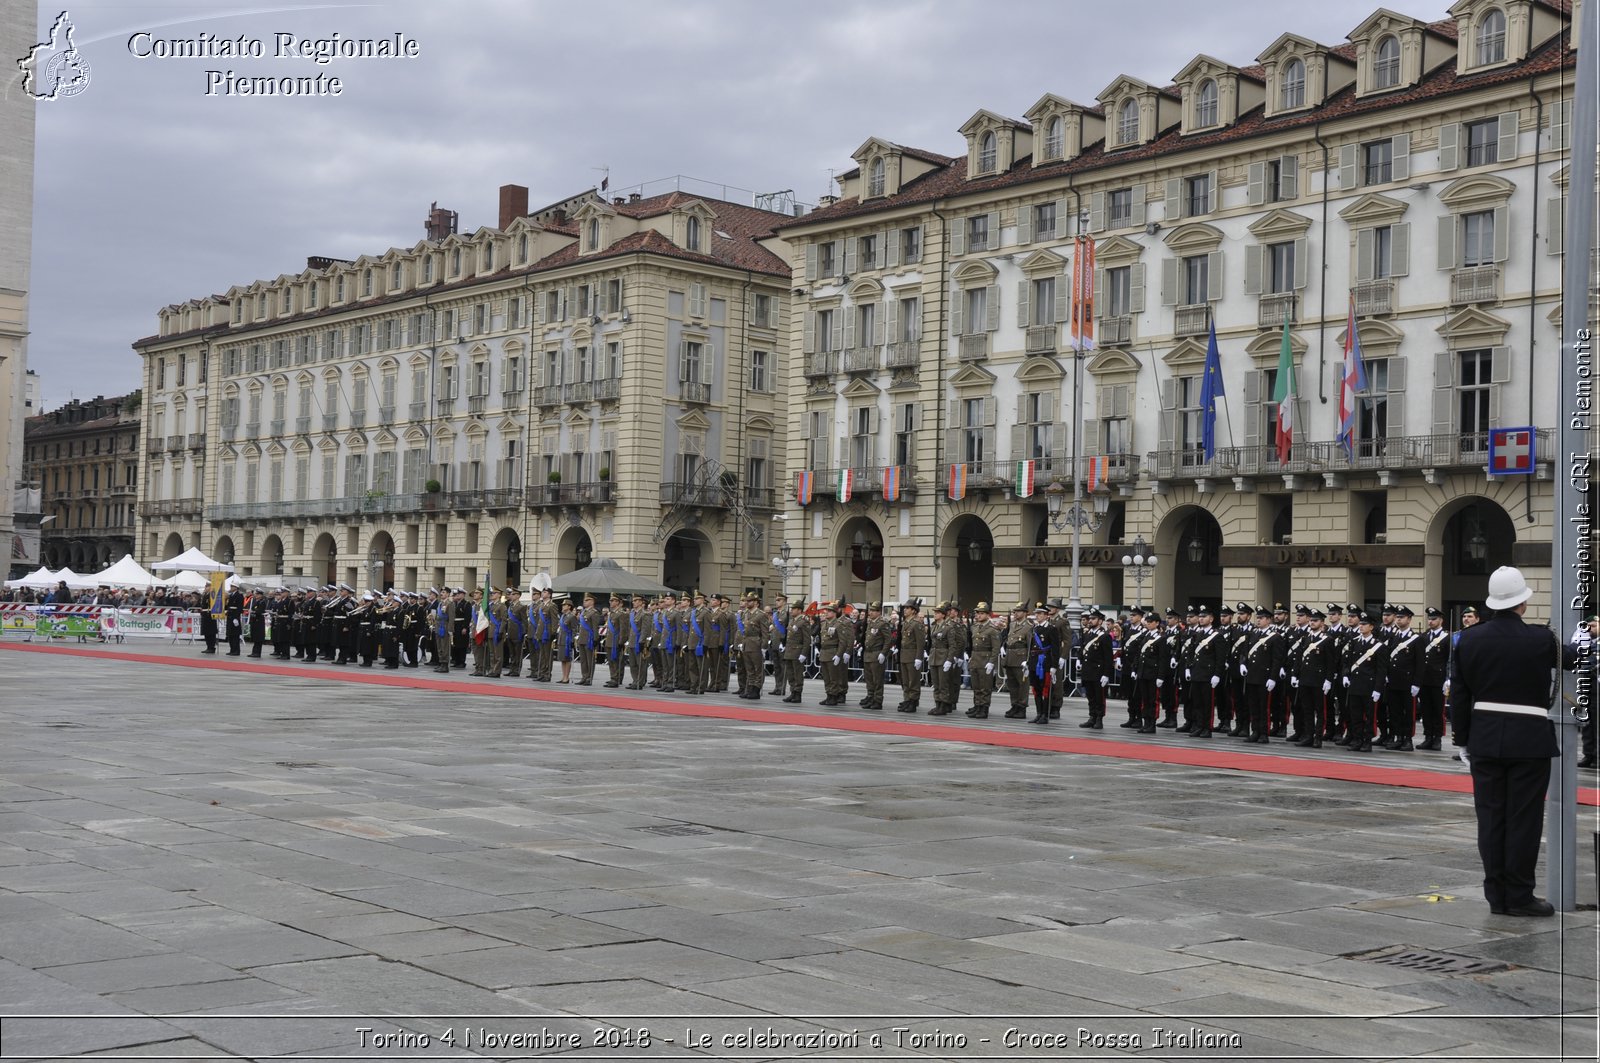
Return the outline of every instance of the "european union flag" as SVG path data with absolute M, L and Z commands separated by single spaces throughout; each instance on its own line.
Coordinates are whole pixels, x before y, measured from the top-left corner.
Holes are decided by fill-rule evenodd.
M 1204 458 L 1208 462 L 1214 460 L 1216 448 L 1216 400 L 1225 394 L 1214 323 L 1214 319 L 1210 325 L 1208 345 L 1200 399 L 1202 410 L 1202 438 Z

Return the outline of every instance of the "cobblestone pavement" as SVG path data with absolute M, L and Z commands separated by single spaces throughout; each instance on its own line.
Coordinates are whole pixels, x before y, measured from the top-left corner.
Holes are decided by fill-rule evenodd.
M 1126 731 L 1080 732 L 1073 704 L 1062 727 L 936 721 L 745 702 L 726 694 L 679 700 L 596 688 L 537 688 L 525 679 L 437 684 L 431 674 L 200 658 L 190 648 L 109 648 L 93 657 L 0 650 L 0 1057 L 10 1058 L 154 1057 L 861 1059 L 918 1058 L 1595 1059 L 1598 925 L 1592 909 L 1541 921 L 1492 916 L 1481 898 L 1471 808 L 1447 755 L 1381 757 L 1347 777 L 1318 777 L 1351 757 L 1294 758 L 1280 742 L 1254 761 L 1229 741 L 1129 743 Z M 1594 855 L 1581 846 L 1579 900 L 1595 900 Z M 1596 826 L 1594 807 L 1582 807 L 1582 837 Z

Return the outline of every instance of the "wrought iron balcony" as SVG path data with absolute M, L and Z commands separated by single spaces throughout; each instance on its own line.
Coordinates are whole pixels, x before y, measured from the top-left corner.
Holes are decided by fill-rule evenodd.
M 1296 320 L 1296 309 L 1297 295 L 1293 292 L 1263 294 L 1260 298 L 1258 306 L 1258 326 L 1264 328 L 1278 328 L 1286 323 L 1294 324 Z
M 680 381 L 679 387 L 681 400 L 686 403 L 707 404 L 711 402 L 711 384 L 692 381 Z
M 805 356 L 804 375 L 808 377 L 817 377 L 832 376 L 837 370 L 838 362 L 833 352 L 820 352 Z
M 986 332 L 970 335 L 959 336 L 958 353 L 958 361 L 969 362 L 986 360 L 989 356 L 989 334 Z
M 567 403 L 586 403 L 592 400 L 593 386 L 592 382 L 586 381 L 582 382 L 564 384 L 563 395 L 563 401 Z
M 1032 326 L 1026 330 L 1025 353 L 1029 355 L 1045 355 L 1054 354 L 1058 348 L 1059 340 L 1059 327 L 1053 324 Z
M 1451 305 L 1464 305 L 1483 302 L 1494 302 L 1500 298 L 1500 267 L 1491 265 L 1456 269 L 1451 276 Z
M 542 386 L 534 389 L 534 402 L 537 407 L 552 407 L 560 405 L 563 400 L 563 385 L 554 385 Z
M 1207 303 L 1184 305 L 1176 307 L 1174 318 L 1174 336 L 1200 336 L 1208 334 L 1211 317 L 1211 306 Z
M 879 367 L 879 359 L 877 347 L 863 347 L 846 350 L 843 357 L 844 368 L 845 372 L 869 372 L 876 371 Z
M 1131 315 L 1121 315 L 1101 319 L 1097 326 L 1097 336 L 1100 346 L 1110 346 L 1125 345 L 1132 342 L 1133 334 L 1133 319 Z
M 1148 452 L 1146 456 L 1146 468 L 1154 480 L 1199 479 L 1234 475 L 1236 455 L 1229 449 L 1217 448 L 1214 460 L 1207 461 L 1200 447 Z
M 1094 456 L 1080 456 L 1077 463 L 1079 480 L 1087 486 L 1092 463 L 1103 462 L 1095 470 L 1097 484 L 1114 483 L 1132 483 L 1138 479 L 1141 466 L 1140 456 L 1129 452 Z M 1047 477 L 1070 486 L 1072 482 L 1072 461 L 1063 459 L 1046 463 L 1045 459 L 1034 459 L 1041 463 L 1036 468 L 1036 480 Z
M 1353 290 L 1356 314 L 1360 316 L 1376 316 L 1392 314 L 1394 310 L 1395 281 L 1391 277 L 1357 283 Z
M 851 488 L 853 496 L 879 495 L 883 493 L 885 473 L 896 466 L 852 466 Z M 817 495 L 835 496 L 838 492 L 840 468 L 817 470 L 814 490 Z M 900 473 L 900 491 L 904 494 L 911 494 L 914 490 L 915 470 L 913 466 L 898 466 Z
M 738 490 L 737 486 L 726 486 L 719 484 L 669 482 L 660 485 L 659 500 L 662 505 L 670 505 L 680 503 L 711 508 L 726 508 L 732 505 L 734 492 Z
M 322 416 L 322 430 L 325 432 L 331 432 L 337 430 L 339 417 L 336 413 L 324 413 Z
M 449 509 L 460 511 L 483 510 L 489 511 L 515 509 L 520 507 L 522 495 L 521 490 L 514 488 L 504 488 L 449 492 L 446 496 L 446 503 Z
M 166 449 L 170 452 L 179 452 L 183 450 L 185 445 L 185 436 L 180 434 L 166 436 Z
M 761 488 L 745 487 L 744 492 L 745 504 L 747 508 L 758 510 L 771 510 L 776 508 L 776 491 L 771 488 Z
M 412 401 L 409 405 L 409 418 L 413 421 L 421 421 L 426 420 L 427 416 L 426 407 L 426 400 L 421 401 Z
M 565 506 L 607 504 L 614 500 L 614 484 L 609 481 L 588 481 L 569 484 L 547 484 L 530 485 L 528 492 L 528 506 L 533 507 Z
M 445 416 L 453 415 L 457 401 L 455 395 L 450 395 L 436 398 L 436 406 L 439 414 Z
M 620 399 L 620 380 L 616 378 L 608 378 L 593 382 L 593 400 L 598 401 L 616 401 Z
M 259 438 L 261 435 L 261 423 L 257 421 L 245 423 L 244 430 L 244 434 L 246 438 Z
M 886 353 L 885 364 L 888 369 L 911 368 L 918 366 L 920 362 L 920 342 L 912 340 L 895 342 L 889 345 Z

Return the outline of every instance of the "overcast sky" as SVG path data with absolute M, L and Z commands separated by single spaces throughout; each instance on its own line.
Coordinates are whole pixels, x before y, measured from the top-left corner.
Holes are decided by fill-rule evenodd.
M 276 5 L 80 0 L 68 8 L 92 82 L 80 95 L 38 104 L 29 364 L 41 377 L 44 407 L 137 387 L 140 368 L 130 342 L 155 332 L 160 307 L 303 268 L 308 254 L 350 258 L 417 242 L 430 201 L 459 212 L 462 231 L 496 223 L 499 185 L 526 184 L 536 206 L 596 185 L 607 166 L 613 193 L 682 174 L 755 191 L 792 190 L 813 204 L 871 134 L 953 155 L 965 150 L 957 129 L 979 107 L 1017 117 L 1047 91 L 1087 104 L 1120 73 L 1165 85 L 1197 53 L 1245 66 L 1286 30 L 1335 46 L 1379 5 L 1371 0 L 1268 6 L 1252 0 L 1146 0 L 1139 4 L 1049 0 L 819 0 L 796 6 L 741 0 L 580 3 L 513 0 Z M 272 54 L 279 32 L 304 37 L 408 37 L 421 51 L 415 59 L 336 59 L 324 65 Z M 249 76 L 339 77 L 342 95 L 296 99 L 207 95 L 209 69 Z M 156 40 L 251 37 L 264 43 L 264 58 L 137 58 L 129 39 L 143 30 Z M 1425 21 L 1446 17 L 1445 0 L 1391 5 Z M 63 8 L 54 0 L 39 7 L 41 38 Z

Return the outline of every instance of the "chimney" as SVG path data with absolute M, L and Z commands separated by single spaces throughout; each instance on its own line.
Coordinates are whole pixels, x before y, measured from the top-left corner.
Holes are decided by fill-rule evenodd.
M 642 199 L 642 194 L 638 192 L 631 192 L 628 197 L 628 203 L 639 203 Z
M 430 210 L 425 223 L 425 231 L 427 239 L 431 241 L 439 241 L 457 232 L 458 214 L 455 212 L 439 208 L 436 201 L 430 205 Z
M 528 199 L 529 191 L 527 187 L 514 184 L 506 184 L 499 187 L 499 228 L 504 231 L 514 219 L 525 216 L 528 212 Z

